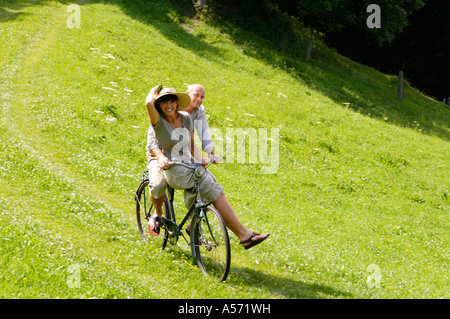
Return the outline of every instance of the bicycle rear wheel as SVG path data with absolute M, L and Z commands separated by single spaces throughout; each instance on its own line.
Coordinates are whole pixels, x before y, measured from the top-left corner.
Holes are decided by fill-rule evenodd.
M 140 185 L 135 195 L 136 205 L 136 215 L 138 230 L 142 239 L 146 242 L 148 242 L 148 237 L 152 237 L 152 241 L 159 242 L 161 249 L 164 249 L 167 243 L 168 239 L 168 231 L 165 227 L 160 227 L 161 231 L 159 236 L 152 236 L 148 234 L 147 228 L 149 219 L 155 210 L 153 206 L 149 196 L 150 192 L 148 185 L 149 181 L 145 179 Z M 163 206 L 163 212 L 164 216 L 168 219 L 172 219 L 172 212 L 170 208 L 169 202 L 166 195 Z
M 205 216 L 199 220 L 196 217 L 193 226 L 194 248 L 199 267 L 205 274 L 219 281 L 225 281 L 229 271 L 231 259 L 231 255 L 229 237 L 225 223 L 221 215 L 215 208 L 209 205 L 204 210 Z

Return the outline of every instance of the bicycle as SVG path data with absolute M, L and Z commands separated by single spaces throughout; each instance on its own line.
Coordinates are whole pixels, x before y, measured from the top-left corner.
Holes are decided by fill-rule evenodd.
M 163 216 L 161 216 L 160 230 L 159 240 L 161 240 L 161 249 L 165 248 L 168 242 L 173 245 L 177 244 L 181 235 L 184 239 L 191 249 L 192 256 L 197 259 L 198 265 L 204 274 L 217 279 L 220 282 L 226 280 L 229 271 L 231 260 L 231 254 L 229 236 L 224 220 L 218 211 L 209 203 L 204 203 L 201 198 L 199 188 L 199 180 L 206 173 L 206 169 L 212 162 L 205 167 L 200 164 L 188 164 L 180 162 L 169 162 L 169 168 L 175 165 L 180 165 L 192 170 L 194 175 L 194 186 L 192 190 L 196 193 L 195 199 L 188 210 L 181 223 L 177 224 L 173 203 L 174 197 L 174 189 L 168 186 L 165 193 L 165 197 L 163 205 Z M 149 182 L 148 170 L 144 170 L 142 174 L 142 180 L 135 195 L 136 205 L 136 215 L 138 228 L 141 238 L 147 243 L 147 239 L 145 229 L 151 216 L 154 212 L 154 208 L 150 201 L 148 203 L 146 190 Z M 190 238 L 189 241 L 182 231 L 183 227 L 192 218 L 190 231 L 184 230 Z M 143 224 L 144 220 L 148 221 Z

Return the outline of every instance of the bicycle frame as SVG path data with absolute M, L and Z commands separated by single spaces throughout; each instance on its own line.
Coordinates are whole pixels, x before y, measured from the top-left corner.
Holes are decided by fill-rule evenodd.
M 204 217 L 203 209 L 210 204 L 202 202 L 197 178 L 194 179 L 196 194 L 196 198 L 190 206 L 187 213 L 180 224 L 176 224 L 176 218 L 173 206 L 174 196 L 174 189 L 168 185 L 165 195 L 167 198 L 169 203 L 171 214 L 171 219 L 161 216 L 162 223 L 166 226 L 173 237 L 175 237 L 175 243 L 178 242 L 179 235 L 182 235 L 185 240 L 192 250 L 193 256 L 196 257 L 194 249 L 195 244 L 191 237 L 190 243 L 181 231 L 186 222 L 195 215 L 197 219 Z M 142 182 L 148 181 L 148 170 L 144 170 L 142 174 Z M 144 192 L 143 200 L 144 210 L 146 210 L 147 204 L 147 197 Z M 206 220 L 210 230 L 209 223 L 206 216 Z M 138 205 L 141 205 L 140 201 Z
M 200 269 L 207 275 L 212 275 L 222 282 L 228 274 L 230 263 L 230 244 L 225 222 L 219 212 L 209 203 L 203 202 L 201 198 L 199 180 L 207 173 L 206 168 L 199 164 L 189 164 L 178 162 L 169 162 L 169 167 L 176 165 L 181 165 L 193 170 L 194 178 L 194 187 L 185 191 L 191 192 L 194 196 L 193 200 L 189 207 L 180 224 L 177 224 L 173 203 L 175 190 L 172 187 L 168 186 L 165 193 L 164 206 L 164 213 L 161 217 L 161 227 L 164 231 L 161 248 L 164 249 L 168 241 L 171 245 L 176 245 L 181 235 L 191 249 L 192 256 L 197 259 Z M 147 202 L 145 190 L 149 182 L 148 175 L 148 171 L 143 171 L 142 181 L 136 193 L 136 209 L 139 231 L 144 240 L 147 242 L 141 222 L 142 218 L 141 212 L 144 211 L 144 216 L 147 221 L 151 214 L 153 203 L 147 211 Z M 185 225 L 190 222 L 191 226 L 190 236 L 189 241 L 182 230 Z M 214 236 L 213 232 L 217 232 Z
M 215 243 L 217 244 L 212 232 L 207 216 L 204 212 L 204 208 L 210 204 L 208 203 L 204 203 L 201 198 L 199 184 L 198 182 L 201 176 L 194 172 L 194 186 L 196 194 L 195 200 L 193 202 L 190 206 L 187 213 L 179 225 L 176 223 L 176 219 L 173 207 L 174 193 L 174 189 L 168 185 L 167 189 L 167 193 L 171 211 L 173 212 L 172 221 L 168 221 L 166 218 L 162 219 L 163 223 L 174 223 L 171 227 L 175 226 L 177 233 L 175 241 L 178 241 L 178 235 L 182 235 L 185 240 L 191 248 L 192 254 L 196 258 L 194 238 L 192 235 L 189 242 L 181 231 L 181 230 L 185 224 L 189 219 L 194 217 L 194 213 L 197 219 L 205 218 L 208 228 Z M 186 164 L 182 163 L 178 163 L 170 162 L 169 165 L 182 165 L 190 169 L 193 169 L 196 173 L 196 169 Z M 200 232 L 204 240 L 203 231 L 200 228 Z M 197 166 L 198 169 L 201 166 Z
M 194 238 L 192 235 L 189 242 L 181 231 L 181 230 L 186 223 L 190 218 L 194 218 L 194 214 L 196 219 L 205 218 L 206 222 L 215 242 L 215 240 L 210 228 L 207 216 L 204 212 L 204 208 L 209 205 L 202 202 L 199 202 L 196 198 L 189 208 L 187 213 L 184 217 L 180 224 L 176 224 L 175 215 L 171 217 L 175 220 L 168 220 L 163 217 L 162 220 L 163 223 L 173 224 L 171 227 L 175 226 L 178 233 L 175 240 L 178 241 L 178 235 L 182 235 L 182 236 L 191 248 L 192 257 L 196 257 Z M 174 190 L 170 187 L 168 188 L 169 198 L 169 202 L 172 209 L 173 203 L 174 195 L 173 197 Z M 203 232 L 200 228 L 200 232 L 204 238 Z M 199 191 L 197 191 L 198 195 L 199 197 Z

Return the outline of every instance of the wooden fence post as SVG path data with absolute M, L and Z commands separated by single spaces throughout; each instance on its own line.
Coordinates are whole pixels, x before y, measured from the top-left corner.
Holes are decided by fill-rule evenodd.
M 398 90 L 397 95 L 399 100 L 401 100 L 403 97 L 403 71 L 399 71 L 398 86 Z
M 309 61 L 311 57 L 311 53 L 313 45 L 313 37 L 311 36 L 308 47 L 307 53 L 306 60 Z

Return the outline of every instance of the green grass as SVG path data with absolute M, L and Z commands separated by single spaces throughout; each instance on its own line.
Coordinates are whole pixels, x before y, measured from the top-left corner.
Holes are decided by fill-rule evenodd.
M 309 64 L 298 53 L 284 52 L 242 30 L 233 30 L 226 24 L 197 21 L 182 16 L 170 1 L 84 1 L 81 7 L 81 28 L 69 29 L 66 24 L 68 1 L 0 1 L 0 110 L 0 298 L 413 298 L 449 298 L 449 137 L 450 109 L 405 84 L 405 98 L 399 102 L 396 97 L 396 77 L 359 65 L 318 44 Z M 191 258 L 189 248 L 183 242 L 164 251 L 140 240 L 134 218 L 134 193 L 145 165 L 145 148 L 148 120 L 143 103 L 150 88 L 158 83 L 184 90 L 187 84 L 201 83 L 208 89 L 205 103 L 211 127 L 225 136 L 226 128 L 260 129 L 279 128 L 279 168 L 276 174 L 261 174 L 262 163 L 226 163 L 212 168 L 240 219 L 251 229 L 272 233 L 267 242 L 245 252 L 232 234 L 232 269 L 226 283 L 215 283 L 205 278 Z M 79 288 L 70 288 L 71 266 L 79 267 L 81 278 Z M 370 284 L 373 264 L 381 275 L 379 288 Z M 178 213 L 182 208 L 181 202 L 177 202 Z

